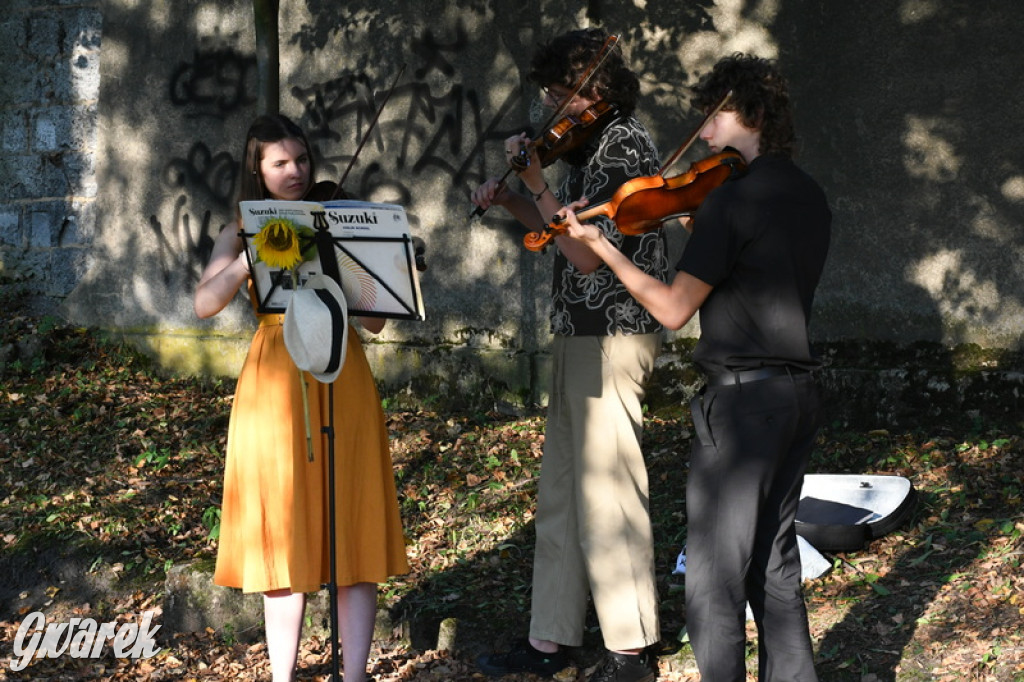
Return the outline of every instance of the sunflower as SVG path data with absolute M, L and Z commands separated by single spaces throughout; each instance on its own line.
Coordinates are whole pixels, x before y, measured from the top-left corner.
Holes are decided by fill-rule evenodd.
M 298 230 L 292 221 L 282 218 L 274 218 L 265 223 L 261 229 L 253 238 L 256 248 L 258 258 L 273 268 L 291 269 L 299 265 L 303 259 L 300 243 Z

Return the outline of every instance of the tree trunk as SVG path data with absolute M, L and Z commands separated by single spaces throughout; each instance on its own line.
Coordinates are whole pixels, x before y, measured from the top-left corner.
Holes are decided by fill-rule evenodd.
M 278 114 L 280 110 L 279 66 L 279 0 L 253 0 L 257 59 L 259 83 L 259 91 L 258 106 L 261 113 Z

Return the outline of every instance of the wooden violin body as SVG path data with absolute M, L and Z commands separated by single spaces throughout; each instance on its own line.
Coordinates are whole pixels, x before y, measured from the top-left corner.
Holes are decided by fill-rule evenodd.
M 566 154 L 581 147 L 598 134 L 618 115 L 617 107 L 603 100 L 595 103 L 577 116 L 565 115 L 540 136 L 525 147 L 510 162 L 517 172 L 529 166 L 530 150 L 535 150 L 543 167 L 547 167 Z
M 693 163 L 686 172 L 668 179 L 659 174 L 631 179 L 618 188 L 610 200 L 587 208 L 577 213 L 577 218 L 582 221 L 598 216 L 604 216 L 613 220 L 620 231 L 627 236 L 635 236 L 660 228 L 667 220 L 693 214 L 711 191 L 735 175 L 746 170 L 746 165 L 741 155 L 732 149 L 727 150 Z M 567 230 L 563 218 L 551 221 L 542 231 L 526 234 L 523 246 L 533 251 L 543 250 L 553 239 Z

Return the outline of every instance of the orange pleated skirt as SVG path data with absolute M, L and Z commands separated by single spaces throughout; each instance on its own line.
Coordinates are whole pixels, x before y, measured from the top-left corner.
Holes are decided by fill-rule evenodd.
M 285 347 L 281 315 L 263 315 L 237 383 L 228 436 L 219 542 L 214 583 L 251 592 L 289 589 L 295 592 L 315 592 L 329 581 L 328 466 L 327 438 L 320 429 L 329 423 L 329 388 L 306 373 L 314 461 L 308 459 L 300 376 Z M 333 385 L 337 584 L 343 586 L 364 582 L 378 583 L 409 571 L 386 429 L 378 393 L 357 332 L 350 328 L 343 371 Z

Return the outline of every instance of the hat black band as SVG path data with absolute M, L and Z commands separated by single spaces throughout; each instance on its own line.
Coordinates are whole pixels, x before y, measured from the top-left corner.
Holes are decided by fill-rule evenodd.
M 341 349 L 339 341 L 344 337 L 344 326 L 345 322 L 342 310 L 338 302 L 328 291 L 321 289 L 314 289 L 317 295 L 327 307 L 330 313 L 332 322 L 331 349 L 329 361 L 323 371 L 324 374 L 331 374 L 339 368 L 341 357 Z

